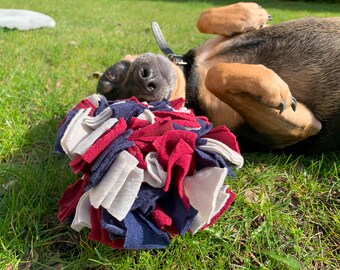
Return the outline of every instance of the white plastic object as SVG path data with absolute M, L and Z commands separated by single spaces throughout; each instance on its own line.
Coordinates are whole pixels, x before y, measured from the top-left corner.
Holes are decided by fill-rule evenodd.
M 36 29 L 44 27 L 55 27 L 56 23 L 53 18 L 44 14 L 34 11 L 18 9 L 0 9 L 0 27 L 11 29 L 25 30 L 29 30 Z

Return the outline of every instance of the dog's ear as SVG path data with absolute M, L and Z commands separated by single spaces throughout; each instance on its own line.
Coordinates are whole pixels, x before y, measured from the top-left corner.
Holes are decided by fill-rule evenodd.
M 125 55 L 122 60 L 130 62 L 132 62 L 139 56 L 137 55 Z

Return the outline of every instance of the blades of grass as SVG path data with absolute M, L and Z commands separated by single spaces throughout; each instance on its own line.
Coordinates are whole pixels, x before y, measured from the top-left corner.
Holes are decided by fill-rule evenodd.
M 269 251 L 262 251 L 263 254 L 270 257 L 271 258 L 278 262 L 283 264 L 289 268 L 290 269 L 294 270 L 298 270 L 302 268 L 301 264 L 293 257 L 289 255 L 284 254 L 279 252 Z

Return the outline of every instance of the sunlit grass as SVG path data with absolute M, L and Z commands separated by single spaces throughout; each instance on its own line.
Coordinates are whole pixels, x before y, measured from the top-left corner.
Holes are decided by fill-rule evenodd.
M 340 239 L 339 210 L 339 157 L 334 154 L 313 158 L 268 154 L 245 155 L 246 163 L 243 169 L 238 172 L 230 188 L 239 195 L 231 208 L 213 227 L 197 234 L 175 238 L 168 249 L 160 251 L 114 251 L 102 245 L 88 241 L 86 232 L 78 233 L 59 223 L 56 217 L 58 199 L 65 187 L 76 180 L 68 168 L 66 159 L 54 155 L 52 150 L 58 124 L 68 109 L 81 99 L 95 91 L 97 81 L 92 78 L 92 72 L 103 70 L 126 54 L 136 54 L 148 51 L 159 52 L 149 26 L 155 19 L 161 26 L 168 43 L 175 52 L 182 53 L 206 40 L 207 36 L 198 33 L 195 27 L 196 19 L 202 9 L 231 1 L 92 1 L 48 1 L 0 0 L 1 8 L 24 8 L 43 12 L 53 17 L 57 23 L 56 29 L 43 29 L 27 32 L 0 29 L 0 246 L 0 268 L 37 269 L 225 269 L 243 268 L 282 269 L 335 269 L 340 268 L 338 256 Z M 304 16 L 340 16 L 340 5 L 334 5 L 275 1 L 259 1 L 274 18 L 273 23 Z

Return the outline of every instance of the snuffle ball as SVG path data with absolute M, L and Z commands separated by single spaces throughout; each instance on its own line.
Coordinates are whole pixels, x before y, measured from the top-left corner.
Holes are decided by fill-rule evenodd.
M 168 247 L 172 239 L 177 235 L 182 235 L 188 232 L 195 233 L 210 226 L 221 216 L 234 200 L 235 194 L 229 190 L 225 182 L 233 179 L 232 167 L 239 168 L 244 164 L 235 136 L 224 126 L 213 127 L 206 117 L 195 116 L 193 112 L 185 107 L 183 99 L 145 103 L 134 98 L 116 101 L 107 101 L 102 95 L 93 95 L 83 100 L 69 111 L 59 126 L 54 151 L 67 155 L 70 160 L 69 166 L 80 178 L 66 189 L 58 202 L 58 219 L 62 222 L 69 222 L 74 230 L 79 231 L 85 228 L 89 229 L 88 239 L 98 241 L 115 249 L 159 249 Z

